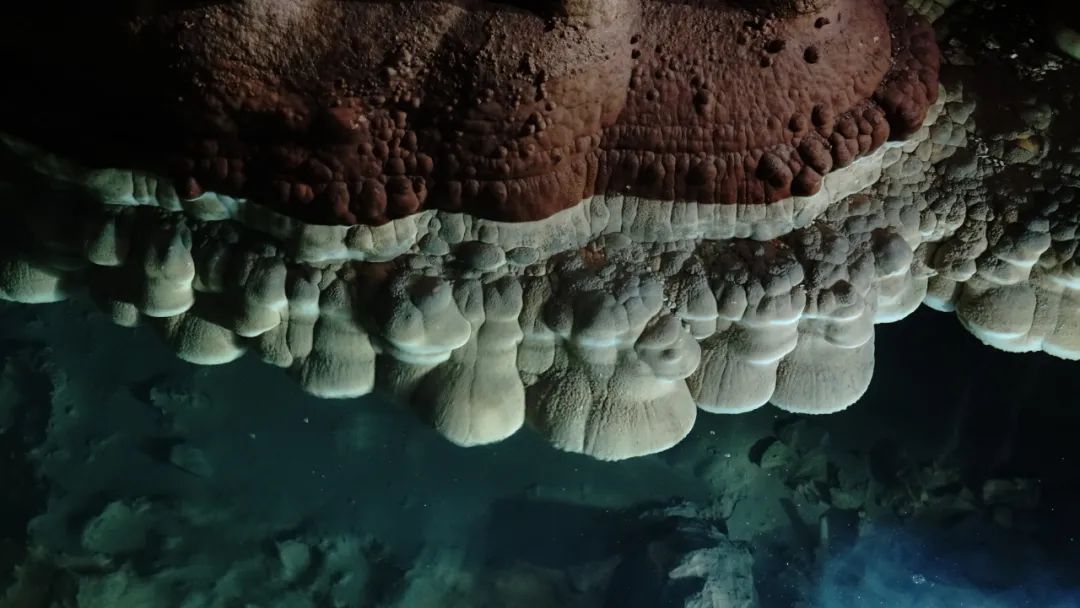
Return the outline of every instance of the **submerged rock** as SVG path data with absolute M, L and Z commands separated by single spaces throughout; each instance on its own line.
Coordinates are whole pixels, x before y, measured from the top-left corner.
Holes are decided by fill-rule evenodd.
M 612 576 L 604 608 L 757 608 L 758 604 L 753 575 L 753 559 L 748 544 L 731 540 L 722 532 L 723 522 L 697 514 L 694 505 L 682 504 L 643 513 L 639 522 L 643 528 L 638 543 L 627 552 Z

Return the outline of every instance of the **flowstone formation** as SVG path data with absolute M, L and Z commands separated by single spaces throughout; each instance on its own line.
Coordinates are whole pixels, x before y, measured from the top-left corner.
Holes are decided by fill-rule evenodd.
M 309 393 L 346 399 L 377 391 L 409 404 L 445 437 L 464 446 L 500 441 L 528 422 L 559 448 L 615 460 L 665 450 L 687 435 L 699 410 L 734 414 L 772 403 L 791 412 L 830 413 L 861 397 L 873 373 L 873 323 L 900 320 L 926 299 L 937 308 L 953 308 L 978 337 L 998 346 L 1080 357 L 1073 259 L 1076 205 L 1060 191 L 994 202 L 982 177 L 995 166 L 977 129 L 977 94 L 960 68 L 939 94 L 939 54 L 929 22 L 894 1 L 716 2 L 704 6 L 656 1 L 553 2 L 535 10 L 481 2 L 285 3 L 253 1 L 190 8 L 150 7 L 85 15 L 93 27 L 28 14 L 11 20 L 0 45 L 18 49 L 31 33 L 96 39 L 79 58 L 49 50 L 11 70 L 15 94 L 2 97 L 4 250 L 0 263 L 0 297 L 19 302 L 55 302 L 85 288 L 121 325 L 152 324 L 186 361 L 217 365 L 251 353 L 294 374 Z M 74 111 L 57 90 L 89 85 L 102 94 Z M 922 5 L 935 17 L 946 3 Z

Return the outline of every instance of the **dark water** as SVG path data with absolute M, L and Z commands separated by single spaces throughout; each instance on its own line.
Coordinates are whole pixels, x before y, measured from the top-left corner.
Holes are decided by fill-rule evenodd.
M 879 327 L 876 382 L 855 408 L 827 417 L 794 416 L 768 407 L 746 415 L 704 417 L 686 441 L 664 454 L 612 464 L 554 451 L 528 430 L 495 446 L 462 450 L 416 424 L 412 414 L 373 398 L 328 403 L 303 394 L 283 374 L 247 358 L 224 367 L 200 368 L 177 362 L 150 331 L 118 328 L 79 302 L 30 308 L 4 307 L 4 580 L 18 589 L 10 605 L 48 605 L 67 593 L 88 605 L 170 605 L 186 595 L 199 605 L 443 605 L 661 605 L 665 559 L 706 542 L 691 523 L 709 522 L 744 556 L 761 606 L 1076 606 L 1080 483 L 1075 442 L 1080 381 L 1074 364 L 1042 355 L 1012 355 L 983 347 L 947 315 L 924 310 L 904 324 Z M 282 565 L 287 546 L 309 556 L 307 567 Z M 854 487 L 865 495 L 842 509 L 827 504 Z M 707 573 L 710 579 L 732 577 L 741 569 L 729 563 L 731 571 Z

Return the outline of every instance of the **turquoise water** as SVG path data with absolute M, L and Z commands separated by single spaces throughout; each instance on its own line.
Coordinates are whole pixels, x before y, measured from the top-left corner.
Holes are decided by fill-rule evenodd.
M 59 605 L 65 595 L 81 606 L 673 606 L 704 588 L 723 594 L 750 593 L 739 606 L 1076 606 L 1078 542 L 1075 396 L 1080 382 L 1071 364 L 1044 356 L 1004 354 L 981 346 L 946 316 L 924 311 L 911 324 L 880 328 L 876 382 L 859 406 L 828 417 L 794 416 L 769 407 L 746 415 L 704 417 L 685 442 L 663 454 L 610 464 L 552 450 L 530 430 L 490 447 L 460 449 L 417 423 L 412 413 L 372 397 L 331 403 L 306 396 L 284 374 L 249 358 L 221 367 L 197 367 L 177 361 L 151 331 L 116 327 L 81 301 L 38 307 L 4 306 L 3 318 L 6 478 L 21 480 L 17 491 L 7 490 L 4 580 L 11 606 Z M 996 478 L 1036 491 L 986 501 L 981 490 Z M 700 568 L 676 584 L 666 577 L 684 560 Z

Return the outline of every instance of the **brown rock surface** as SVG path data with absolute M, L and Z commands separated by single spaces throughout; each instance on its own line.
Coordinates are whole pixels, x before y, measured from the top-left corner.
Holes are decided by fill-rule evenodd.
M 508 221 L 539 220 L 595 194 L 623 193 L 661 200 L 756 204 L 817 192 L 822 175 L 918 128 L 936 97 L 939 56 L 930 26 L 891 0 L 759 1 L 562 0 L 528 11 L 521 2 L 431 1 L 246 0 L 231 2 L 127 2 L 112 10 L 35 7 L 0 24 L 0 49 L 9 85 L 0 96 L 0 127 L 86 161 L 168 171 L 188 197 L 208 190 L 246 197 L 312 223 L 379 224 L 430 207 Z

